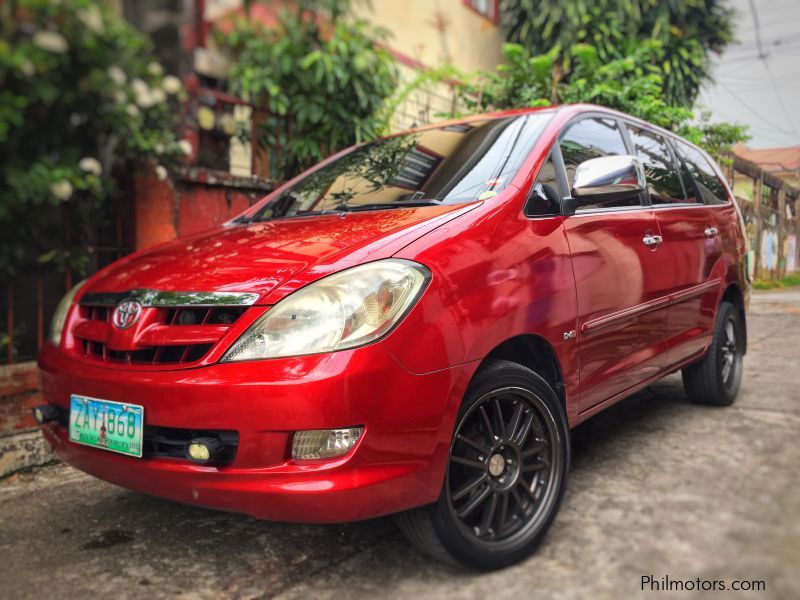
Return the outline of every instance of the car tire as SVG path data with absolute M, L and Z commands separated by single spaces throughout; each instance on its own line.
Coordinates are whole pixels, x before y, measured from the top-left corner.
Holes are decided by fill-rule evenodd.
M 743 368 L 743 349 L 744 332 L 740 314 L 736 307 L 728 302 L 722 302 L 719 307 L 711 343 L 703 359 L 698 362 L 686 367 L 682 371 L 683 384 L 687 395 L 692 402 L 708 405 L 727 406 L 734 402 L 740 386 Z
M 490 360 L 480 369 L 469 386 L 456 419 L 444 481 L 439 500 L 434 504 L 405 512 L 396 516 L 399 528 L 419 550 L 440 561 L 479 570 L 491 570 L 506 567 L 527 557 L 536 549 L 555 517 L 565 490 L 571 460 L 568 423 L 562 404 L 550 385 L 536 373 L 518 364 L 503 360 Z

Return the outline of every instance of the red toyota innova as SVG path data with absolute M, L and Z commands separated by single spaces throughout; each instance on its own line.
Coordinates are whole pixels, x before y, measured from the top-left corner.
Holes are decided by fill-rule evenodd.
M 500 568 L 529 555 L 552 523 L 564 491 L 570 464 L 570 427 L 679 368 L 690 400 L 715 405 L 732 404 L 741 383 L 749 286 L 742 218 L 719 169 L 704 151 L 648 123 L 600 107 L 579 105 L 482 115 L 418 129 L 343 151 L 284 185 L 237 218 L 217 228 L 137 253 L 110 265 L 70 292 L 57 308 L 50 339 L 38 356 L 47 403 L 34 410 L 45 436 L 65 462 L 114 484 L 186 503 L 245 513 L 264 519 L 317 523 L 350 521 L 398 512 L 398 525 L 417 546 L 438 558 L 480 569 Z

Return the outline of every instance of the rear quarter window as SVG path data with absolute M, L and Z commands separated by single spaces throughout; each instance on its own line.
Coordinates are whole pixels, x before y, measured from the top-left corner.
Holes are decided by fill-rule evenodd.
M 727 204 L 728 198 L 724 185 L 717 175 L 714 168 L 707 158 L 699 151 L 685 143 L 679 141 L 674 144 L 684 164 L 685 169 L 694 181 L 694 187 L 691 181 L 687 181 L 687 193 L 691 200 L 691 195 L 698 195 L 706 205 Z

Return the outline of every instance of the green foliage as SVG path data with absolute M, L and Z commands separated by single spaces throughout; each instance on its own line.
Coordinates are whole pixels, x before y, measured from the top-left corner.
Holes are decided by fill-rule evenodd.
M 780 279 L 766 280 L 756 280 L 753 284 L 753 288 L 759 290 L 766 290 L 777 289 L 800 286 L 800 274 L 788 274 Z
M 503 50 L 507 62 L 498 66 L 495 71 L 475 73 L 471 78 L 465 78 L 459 89 L 463 104 L 472 112 L 568 103 L 593 103 L 622 111 L 673 131 L 706 149 L 715 156 L 723 159 L 735 143 L 747 139 L 745 128 L 739 124 L 711 123 L 709 113 L 702 113 L 697 119 L 692 111 L 684 107 L 669 104 L 664 90 L 668 76 L 653 59 L 660 51 L 660 42 L 650 41 L 638 45 L 628 57 L 604 62 L 596 48 L 584 43 L 571 48 L 571 77 L 567 80 L 554 77 L 552 72 L 558 67 L 559 53 L 555 50 L 545 55 L 532 56 L 524 47 L 516 44 L 505 44 Z
M 86 269 L 89 232 L 104 204 L 114 195 L 113 170 L 133 158 L 172 166 L 182 151 L 175 134 L 176 104 L 183 92 L 176 77 L 164 77 L 162 67 L 151 58 L 149 41 L 103 4 L 87 0 L 20 0 L 12 3 L 0 3 L 0 140 L 2 147 L 0 171 L 0 280 L 32 267 L 56 265 L 81 271 Z M 70 246 L 65 245 L 62 220 L 69 217 L 74 241 Z
M 281 12 L 276 26 L 271 28 L 243 19 L 237 21 L 232 32 L 220 36 L 221 42 L 232 51 L 236 58 L 229 75 L 231 91 L 289 121 L 291 135 L 286 135 L 285 128 L 278 127 L 276 118 L 270 119 L 260 127 L 266 136 L 262 141 L 281 148 L 282 161 L 274 175 L 282 180 L 314 164 L 337 150 L 381 134 L 385 126 L 381 110 L 386 99 L 396 90 L 396 70 L 390 53 L 375 43 L 386 35 L 361 20 L 352 20 L 338 14 L 324 20 L 303 10 Z
M 501 27 L 508 41 L 521 44 L 533 55 L 555 52 L 556 77 L 570 79 L 576 44 L 590 44 L 596 48 L 600 60 L 607 61 L 623 58 L 631 54 L 643 43 L 654 41 L 660 43 L 650 61 L 659 66 L 668 77 L 663 83 L 663 92 L 669 104 L 691 107 L 703 82 L 709 78 L 709 52 L 719 52 L 733 40 L 733 10 L 717 0 L 501 0 Z

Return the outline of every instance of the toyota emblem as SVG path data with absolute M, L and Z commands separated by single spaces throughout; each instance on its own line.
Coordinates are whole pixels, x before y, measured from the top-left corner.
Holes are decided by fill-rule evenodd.
M 120 329 L 127 329 L 137 322 L 142 310 L 142 305 L 139 301 L 132 299 L 126 299 L 119 303 L 114 310 L 112 317 L 112 321 L 115 326 Z

